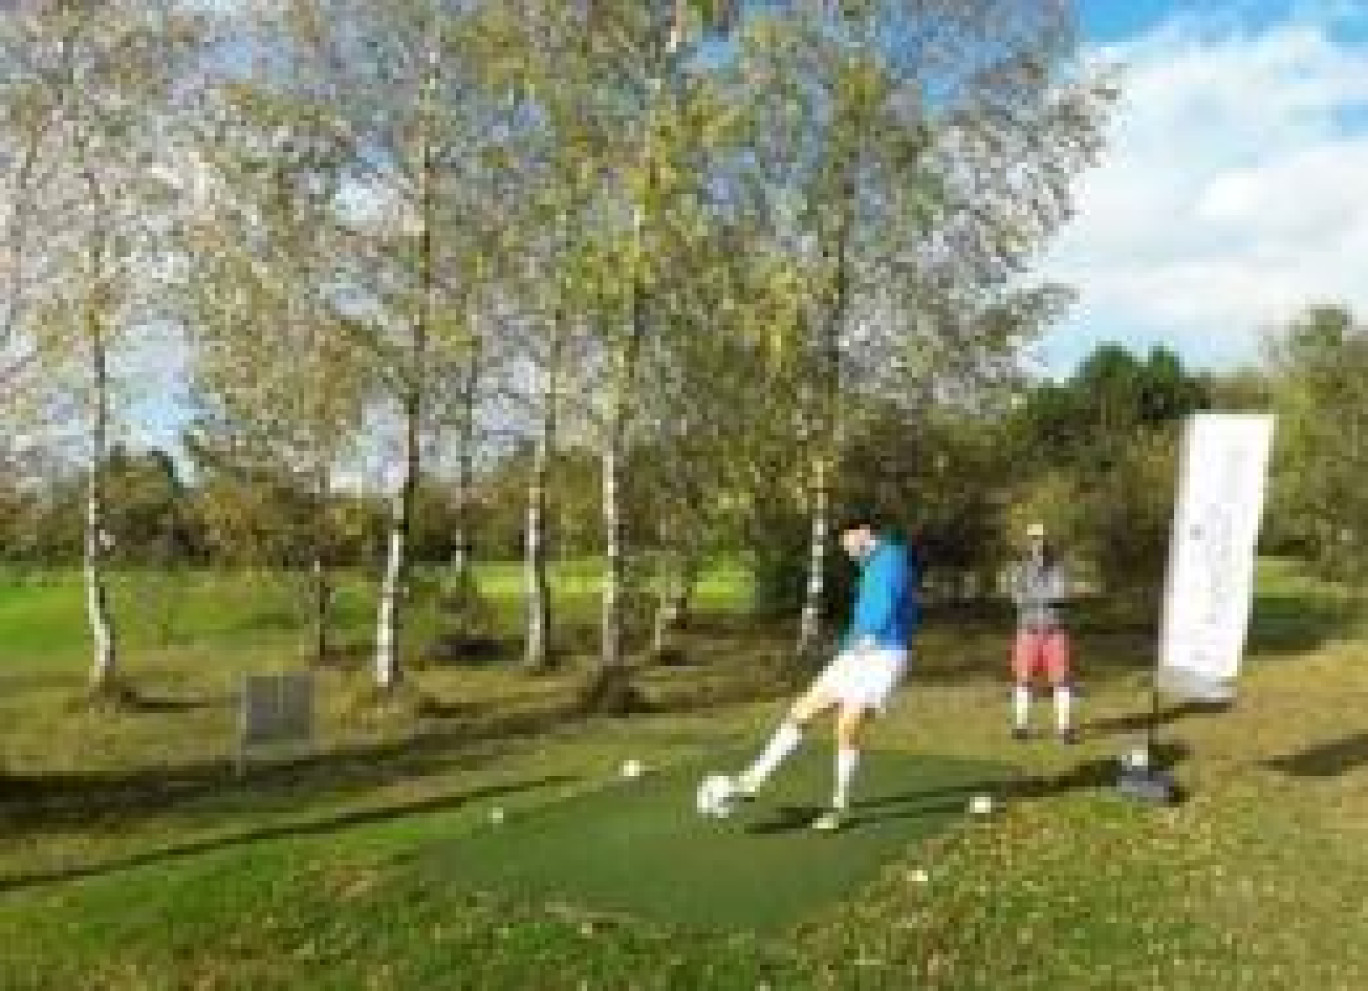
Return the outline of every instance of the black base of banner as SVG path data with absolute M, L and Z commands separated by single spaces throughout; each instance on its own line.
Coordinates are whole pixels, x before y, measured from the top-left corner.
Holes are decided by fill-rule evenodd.
M 1116 789 L 1125 797 L 1148 804 L 1165 805 L 1177 804 L 1181 798 L 1180 789 L 1172 777 L 1162 770 L 1151 768 L 1138 768 L 1127 766 L 1123 770 L 1116 784 Z
M 1121 773 L 1116 783 L 1117 790 L 1125 797 L 1151 805 L 1175 805 L 1181 800 L 1180 789 L 1171 775 L 1156 763 L 1160 757 L 1158 733 L 1162 720 L 1161 707 L 1161 677 L 1158 671 L 1152 677 L 1150 689 L 1150 707 L 1143 748 L 1133 751 L 1123 760 Z

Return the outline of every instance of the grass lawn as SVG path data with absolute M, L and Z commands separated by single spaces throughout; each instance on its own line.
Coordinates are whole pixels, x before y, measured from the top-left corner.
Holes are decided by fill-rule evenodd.
M 755 629 L 736 615 L 737 579 L 727 576 L 684 647 L 689 664 L 642 675 L 663 711 L 625 720 L 567 720 L 559 710 L 579 672 L 530 679 L 505 666 L 429 668 L 417 678 L 446 708 L 421 719 L 357 706 L 364 671 L 325 671 L 321 753 L 234 780 L 224 762 L 233 717 L 228 695 L 240 670 L 298 665 L 298 633 L 250 595 L 226 598 L 216 578 L 189 592 L 179 635 L 163 646 L 155 621 L 133 629 L 128 671 L 157 706 L 109 716 L 70 706 L 86 663 L 78 595 L 70 582 L 0 589 L 0 989 L 421 988 L 1362 989 L 1368 985 L 1368 637 L 1340 591 L 1309 580 L 1284 561 L 1263 567 L 1248 666 L 1236 707 L 1220 714 L 1168 707 L 1161 736 L 1191 797 L 1172 810 L 1132 806 L 1111 793 L 1112 758 L 1140 734 L 1151 636 L 1143 627 L 1088 623 L 1080 642 L 1085 740 L 1078 748 L 1008 739 L 1001 618 L 975 613 L 937 615 L 923 635 L 912 680 L 870 744 L 897 759 L 880 770 L 872 756 L 861 800 L 902 795 L 907 809 L 831 838 L 786 830 L 783 810 L 820 788 L 827 758 L 815 745 L 772 802 L 721 828 L 679 812 L 698 769 L 756 746 L 783 708 L 772 670 L 790 631 Z M 893 788 L 922 769 L 984 766 L 1011 767 L 1001 813 L 973 820 Z M 658 877 L 677 906 L 592 892 L 605 862 L 639 895 Z M 741 882 L 773 923 L 746 925 L 726 894 Z M 661 770 L 633 792 L 616 779 L 627 756 Z M 644 845 L 641 878 L 612 858 L 627 835 Z M 716 917 L 700 927 L 698 891 L 716 892 Z M 821 891 L 788 912 L 790 886 Z M 353 606 L 360 624 L 370 615 L 363 588 Z M 508 814 L 501 832 L 488 819 L 496 805 Z M 746 844 L 775 841 L 751 859 Z

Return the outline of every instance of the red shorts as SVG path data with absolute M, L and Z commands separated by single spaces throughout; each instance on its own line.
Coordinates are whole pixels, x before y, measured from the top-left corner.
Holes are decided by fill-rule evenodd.
M 1024 629 L 1017 632 L 1012 657 L 1012 668 L 1014 677 L 1018 683 L 1026 683 L 1042 672 L 1053 685 L 1068 681 L 1070 672 L 1070 640 L 1067 632 L 1059 629 L 1035 631 Z

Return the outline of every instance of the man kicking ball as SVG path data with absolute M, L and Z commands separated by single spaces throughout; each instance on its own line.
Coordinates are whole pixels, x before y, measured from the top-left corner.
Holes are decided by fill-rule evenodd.
M 902 678 L 907 664 L 909 639 L 918 621 L 917 573 L 904 547 L 881 535 L 870 517 L 859 516 L 851 518 L 838 532 L 844 551 L 860 565 L 861 571 L 853 618 L 838 654 L 794 704 L 760 756 L 736 781 L 742 796 L 753 796 L 783 761 L 799 747 L 807 724 L 822 713 L 835 708 L 837 746 L 834 791 L 830 809 L 814 821 L 813 829 L 836 832 L 844 825 L 851 783 L 859 761 L 862 730 L 873 715 L 881 712 Z

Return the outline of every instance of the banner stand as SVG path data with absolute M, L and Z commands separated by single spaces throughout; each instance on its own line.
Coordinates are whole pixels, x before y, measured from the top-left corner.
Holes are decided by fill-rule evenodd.
M 1244 647 L 1252 599 L 1255 556 L 1275 417 L 1264 415 L 1204 413 L 1187 418 L 1172 528 L 1158 656 L 1151 680 L 1150 707 L 1143 744 L 1124 755 L 1116 789 L 1127 797 L 1144 803 L 1170 805 L 1180 800 L 1181 792 L 1168 770 L 1160 765 L 1158 734 L 1162 718 L 1161 693 L 1204 705 L 1227 707 L 1234 699 L 1234 684 Z

